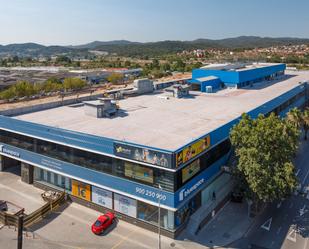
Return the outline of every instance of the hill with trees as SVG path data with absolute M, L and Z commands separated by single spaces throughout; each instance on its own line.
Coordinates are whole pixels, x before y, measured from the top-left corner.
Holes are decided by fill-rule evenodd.
M 282 38 L 260 37 L 254 36 L 240 36 L 240 37 L 221 39 L 217 40 L 207 39 L 199 39 L 191 41 L 174 41 L 170 40 L 154 42 L 147 42 L 143 43 L 139 42 L 133 42 L 125 40 L 107 41 L 95 41 L 87 44 L 76 46 L 45 46 L 35 43 L 13 44 L 2 46 L 0 44 L 0 56 L 8 56 L 6 55 L 23 57 L 30 56 L 28 57 L 39 56 L 49 56 L 63 54 L 68 54 L 72 55 L 85 54 L 92 50 L 105 51 L 111 53 L 115 53 L 120 56 L 136 56 L 140 57 L 145 56 L 157 56 L 176 53 L 184 50 L 203 49 L 211 48 L 232 49 L 266 47 L 282 45 L 286 45 L 309 44 L 309 39 L 295 38 L 290 38 L 288 37 Z

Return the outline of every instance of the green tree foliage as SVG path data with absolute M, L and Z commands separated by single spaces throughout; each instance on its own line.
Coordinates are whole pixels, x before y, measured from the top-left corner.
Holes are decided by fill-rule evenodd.
M 41 86 L 41 90 L 47 93 L 48 92 L 52 92 L 62 90 L 63 88 L 62 82 L 60 81 L 61 80 L 55 77 L 52 77 L 45 81 Z
M 299 134 L 299 130 L 289 122 L 281 119 L 273 114 L 267 117 L 261 115 L 255 120 L 251 119 L 247 114 L 243 114 L 241 121 L 233 127 L 230 137 L 232 144 L 235 148 L 236 155 L 238 159 L 237 172 L 244 181 L 246 185 L 247 194 L 254 200 L 260 200 L 264 202 L 269 202 L 287 197 L 294 190 L 297 185 L 297 181 L 293 164 L 292 159 L 297 149 Z
M 122 79 L 123 81 L 123 76 L 124 78 L 123 74 L 117 73 L 111 73 L 113 74 L 109 75 L 107 79 L 108 79 L 108 81 L 114 84 L 119 83 Z
M 67 91 L 70 90 L 77 90 L 81 89 L 86 86 L 86 82 L 78 78 L 66 78 L 63 83 L 58 79 L 54 78 L 50 78 L 45 82 L 41 84 L 35 84 L 25 81 L 23 81 L 19 82 L 5 90 L 1 92 L 0 93 L 0 99 L 4 99 L 7 100 L 17 98 L 28 97 L 41 93 L 45 92 L 45 93 L 58 91 L 63 89 Z
M 294 108 L 292 109 L 287 113 L 286 120 L 290 123 L 295 127 L 298 129 L 300 129 L 302 125 L 302 115 L 301 111 L 297 108 Z
M 304 132 L 304 139 L 307 140 L 307 135 L 309 128 L 309 108 L 307 107 L 302 113 L 298 108 L 294 108 L 287 113 L 286 120 L 292 125 L 298 129 L 299 129 L 303 128 Z
M 69 90 L 77 90 L 81 89 L 86 86 L 86 82 L 83 80 L 79 78 L 66 78 L 63 83 L 63 87 L 66 91 Z
M 70 64 L 72 62 L 70 58 L 66 56 L 62 55 L 60 57 L 59 55 L 56 59 L 56 63 L 59 64 Z
M 185 72 L 186 63 L 184 63 L 180 58 L 178 59 L 177 60 L 172 66 L 172 69 L 175 71 L 181 72 Z
M 306 141 L 307 139 L 307 135 L 309 128 L 309 108 L 307 107 L 304 111 L 302 115 L 303 125 L 305 135 L 304 137 Z

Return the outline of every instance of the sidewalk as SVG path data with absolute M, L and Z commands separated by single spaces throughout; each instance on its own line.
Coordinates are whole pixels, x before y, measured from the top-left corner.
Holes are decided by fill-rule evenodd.
M 247 203 L 234 203 L 230 202 L 220 210 L 217 214 L 197 235 L 193 235 L 186 230 L 180 235 L 179 240 L 190 241 L 195 244 L 199 244 L 208 247 L 212 248 L 216 248 L 225 247 L 244 236 L 250 227 L 253 223 L 254 219 L 248 218 L 247 213 Z M 194 246 L 189 248 L 195 248 Z
M 6 172 L 0 172 L 0 199 L 11 202 L 25 209 L 25 213 L 28 214 L 34 211 L 44 205 L 45 203 L 41 197 L 42 190 L 34 187 L 33 185 L 29 185 L 22 182 L 19 175 L 15 174 L 21 169 L 15 168 L 11 168 Z

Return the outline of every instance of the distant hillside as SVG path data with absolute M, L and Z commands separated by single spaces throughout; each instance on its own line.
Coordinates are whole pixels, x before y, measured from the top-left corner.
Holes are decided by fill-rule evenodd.
M 216 48 L 225 48 L 230 49 L 243 48 L 266 47 L 281 45 L 309 44 L 309 39 L 283 37 L 283 38 L 258 37 L 256 36 L 241 36 L 239 37 L 222 39 L 218 40 L 204 39 L 199 39 L 191 41 L 163 41 L 142 43 L 138 42 L 133 42 L 125 40 L 105 41 L 95 41 L 87 44 L 75 46 L 45 46 L 38 44 L 32 43 L 16 44 L 12 44 L 4 46 L 0 46 L 0 56 L 13 56 L 15 55 L 23 57 L 30 56 L 28 57 L 41 56 L 50 56 L 59 54 L 76 55 L 84 55 L 88 53 L 88 50 L 96 50 L 105 51 L 111 53 L 115 53 L 121 56 L 157 56 L 170 53 L 176 53 L 185 50 L 199 49 Z
M 62 46 L 46 46 L 34 43 L 25 43 L 21 44 L 11 44 L 4 46 L 0 45 L 0 57 L 9 56 L 30 57 L 46 56 L 50 56 L 62 54 L 82 54 L 86 52 L 87 54 L 87 50 L 80 50 L 72 48 L 70 48 Z
M 114 40 L 112 41 L 96 41 L 89 43 L 81 45 L 73 46 L 69 46 L 70 48 L 85 49 L 94 49 L 100 46 L 109 45 L 124 45 L 137 44 L 141 44 L 137 42 L 133 42 L 125 40 Z
M 96 49 L 125 56 L 140 56 L 147 55 L 152 56 L 164 54 L 169 53 L 173 53 L 180 52 L 184 50 L 200 49 L 215 48 L 226 48 L 230 49 L 243 48 L 266 47 L 274 46 L 278 45 L 303 44 L 309 44 L 309 39 L 293 38 L 272 38 L 266 37 L 244 36 L 239 37 L 222 39 L 221 40 L 201 39 L 190 41 L 164 41 L 144 43 L 116 44 L 107 44 L 96 47 Z
M 274 46 L 285 45 L 294 44 L 292 45 L 301 44 L 305 44 L 309 43 L 309 39 L 285 37 L 279 38 L 263 37 L 253 36 L 239 36 L 241 37 L 232 38 L 228 38 L 219 40 L 215 40 L 216 43 L 224 47 L 231 48 L 245 48 L 250 47 L 248 48 L 259 47 L 267 47 Z

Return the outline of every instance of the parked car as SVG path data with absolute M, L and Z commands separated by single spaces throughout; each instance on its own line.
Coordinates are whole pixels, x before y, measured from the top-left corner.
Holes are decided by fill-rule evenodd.
M 98 217 L 98 218 L 93 224 L 91 228 L 92 232 L 97 235 L 101 234 L 105 230 L 113 224 L 116 218 L 113 212 L 108 212 L 107 213 Z

